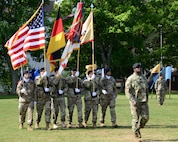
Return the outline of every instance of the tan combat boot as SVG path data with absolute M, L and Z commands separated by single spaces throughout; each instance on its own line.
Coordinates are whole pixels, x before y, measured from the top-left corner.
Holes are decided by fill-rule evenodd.
M 19 129 L 23 129 L 23 124 L 22 122 L 19 126 Z
M 84 128 L 84 126 L 80 121 L 79 126 L 79 128 Z
M 96 128 L 97 127 L 95 122 L 94 124 L 93 122 L 93 128 Z
M 66 128 L 66 125 L 64 121 L 62 121 L 61 124 L 62 127 L 65 128 Z
M 35 126 L 36 129 L 39 129 L 39 123 L 36 123 Z
M 67 128 L 71 128 L 72 126 L 70 122 L 67 127 Z
M 53 124 L 53 129 L 57 129 L 58 128 L 57 124 Z
M 101 128 L 102 127 L 104 127 L 107 126 L 103 123 L 100 123 Z
M 87 122 L 84 122 L 83 126 L 86 127 L 87 127 Z
M 116 123 L 112 123 L 112 127 L 115 128 L 119 127 L 118 126 Z
M 29 131 L 33 131 L 33 127 L 32 129 L 31 125 L 28 125 L 27 131 L 28 130 Z
M 46 130 L 51 130 L 50 125 L 49 127 L 49 123 L 46 123 Z

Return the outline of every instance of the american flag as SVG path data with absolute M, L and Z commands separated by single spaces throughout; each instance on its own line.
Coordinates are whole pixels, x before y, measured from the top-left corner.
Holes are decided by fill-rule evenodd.
M 11 59 L 11 62 L 14 70 L 27 63 L 26 54 L 25 56 L 25 51 L 29 50 L 33 51 L 41 49 L 45 47 L 45 36 L 44 21 L 44 17 L 43 2 L 40 6 L 30 19 L 20 28 L 19 29 L 6 43 L 5 45 L 8 49 L 8 53 Z

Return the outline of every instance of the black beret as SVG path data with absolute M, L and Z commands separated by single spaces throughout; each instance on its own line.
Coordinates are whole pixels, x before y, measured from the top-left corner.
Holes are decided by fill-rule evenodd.
M 73 68 L 72 71 L 77 71 L 77 69 L 75 68 Z
M 105 71 L 105 73 L 110 72 L 112 70 L 110 68 L 106 68 Z
M 141 67 L 141 63 L 136 63 L 134 64 L 133 64 L 132 68 L 133 66 L 133 69 L 140 67 Z
M 88 71 L 88 75 L 94 71 L 90 70 Z
M 24 70 L 23 75 L 25 74 L 29 74 L 31 72 L 27 71 L 25 71 Z
M 40 72 L 44 71 L 45 70 L 43 66 L 40 70 Z

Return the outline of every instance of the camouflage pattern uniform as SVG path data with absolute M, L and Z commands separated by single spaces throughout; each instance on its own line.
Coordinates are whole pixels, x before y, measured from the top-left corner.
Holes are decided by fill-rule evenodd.
M 65 80 L 63 78 L 59 78 L 56 76 L 51 76 L 50 79 L 50 92 L 52 97 L 53 105 L 52 112 L 53 120 L 53 124 L 57 124 L 57 120 L 59 112 L 59 107 L 60 109 L 60 117 L 62 126 L 65 127 L 65 123 L 63 122 L 65 122 L 66 112 L 66 106 L 64 94 L 65 92 Z M 63 93 L 61 94 L 60 95 L 58 90 L 63 90 Z
M 158 98 L 158 103 L 161 105 L 163 105 L 164 100 L 166 91 L 167 89 L 167 85 L 165 79 L 164 81 L 164 77 L 163 79 L 159 78 L 158 78 L 155 83 L 155 87 L 156 93 L 158 97 L 157 100 Z
M 107 91 L 107 94 L 103 94 L 103 93 L 100 94 L 100 98 L 101 112 L 102 112 L 101 114 L 100 123 L 103 124 L 105 123 L 105 117 L 107 108 L 109 105 L 110 109 L 111 121 L 113 126 L 116 127 L 116 116 L 115 107 L 117 94 L 116 87 L 116 82 L 114 78 L 115 77 L 110 76 L 110 79 L 106 78 L 106 76 L 104 76 L 104 77 L 100 79 L 100 86 L 102 91 L 103 89 Z
M 144 127 L 148 121 L 149 120 L 149 116 L 148 99 L 148 86 L 147 79 L 141 74 L 142 75 L 138 75 L 134 72 L 131 76 L 130 75 L 126 81 L 125 86 L 125 94 L 129 100 L 131 112 L 132 118 L 132 129 L 135 133 L 140 130 L 139 129 Z M 141 115 L 141 119 L 140 121 L 140 117 Z
M 81 92 L 77 93 L 75 91 L 77 78 L 78 80 L 78 85 L 80 89 L 81 87 L 81 79 L 72 75 L 67 77 L 66 78 L 67 90 L 66 95 L 67 93 L 67 103 L 69 114 L 68 119 L 69 123 L 68 127 L 71 127 L 72 120 L 74 108 L 76 104 L 78 115 L 78 117 L 79 127 L 83 127 L 82 121 L 83 123 L 82 110 L 82 101 L 81 96 L 82 98 Z
M 99 97 L 100 91 L 98 89 L 98 83 L 95 77 L 93 80 L 91 80 L 85 79 L 83 83 L 84 91 L 85 97 L 84 95 L 85 109 L 85 115 L 84 119 L 85 121 L 85 125 L 86 125 L 89 118 L 90 112 L 92 111 L 93 116 L 92 120 L 93 124 L 93 127 L 96 127 L 97 117 L 98 107 L 99 101 Z M 93 97 L 92 93 L 95 92 L 96 92 L 96 96 L 94 95 Z M 93 89 L 93 85 L 94 83 L 94 87 Z
M 49 129 L 49 126 L 51 114 L 51 97 L 49 92 L 45 92 L 45 88 L 49 88 L 49 78 L 47 76 L 43 77 L 40 75 L 36 77 L 35 82 L 36 86 L 35 95 L 36 106 L 37 112 L 36 124 L 36 128 L 39 128 L 39 124 L 41 120 L 42 114 L 44 108 L 45 106 L 45 116 L 46 128 Z
M 28 82 L 23 81 L 23 80 L 19 82 L 17 86 L 16 91 L 19 97 L 19 107 L 18 105 L 19 113 L 19 122 L 21 126 L 18 128 L 23 128 L 23 123 L 25 122 L 26 112 L 28 112 L 28 117 L 27 122 L 30 127 L 33 123 L 33 119 L 34 103 L 34 90 L 35 88 L 34 81 L 30 79 Z M 25 93 L 21 93 L 21 89 L 24 88 L 25 88 L 26 92 Z

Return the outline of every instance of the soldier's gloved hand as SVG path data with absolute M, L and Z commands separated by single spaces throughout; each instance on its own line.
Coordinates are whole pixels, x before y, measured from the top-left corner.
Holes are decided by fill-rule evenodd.
M 92 92 L 92 96 L 94 97 L 97 96 L 96 92 Z
M 103 95 L 104 94 L 107 94 L 107 91 L 106 90 L 102 90 Z
M 46 77 L 47 75 L 47 71 L 45 71 L 42 76 L 42 77 Z
M 49 88 L 45 88 L 47 87 L 44 88 L 45 92 L 49 92 Z
M 63 94 L 63 90 L 58 90 L 59 95 L 60 94 Z
M 24 94 L 26 93 L 26 89 L 24 88 L 23 88 L 19 91 Z
M 75 92 L 78 93 L 80 92 L 80 89 L 76 88 L 75 87 Z
M 78 77 L 79 75 L 79 71 L 76 71 L 75 76 Z
M 36 103 L 38 102 L 34 101 L 34 105 L 36 105 Z

